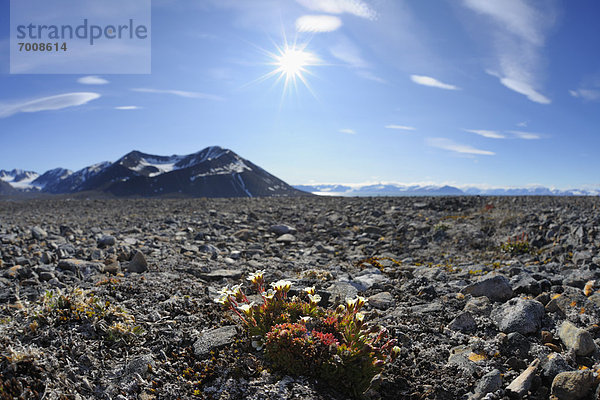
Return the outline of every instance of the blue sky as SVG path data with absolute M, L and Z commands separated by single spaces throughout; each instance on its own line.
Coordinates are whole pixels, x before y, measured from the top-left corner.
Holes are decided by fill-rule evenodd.
M 227 147 L 291 184 L 385 182 L 496 186 L 542 185 L 559 188 L 600 187 L 600 107 L 600 4 L 594 0 L 565 1 L 543 0 L 362 0 L 153 0 L 152 5 L 152 73 L 147 75 L 9 75 L 9 2 L 0 0 L 0 169 L 21 168 L 41 172 L 59 166 L 75 170 L 103 160 L 113 161 L 132 149 L 163 155 L 192 153 L 212 144 Z M 271 73 L 280 66 L 275 56 L 287 44 L 303 56 L 307 88 L 300 80 L 295 90 Z

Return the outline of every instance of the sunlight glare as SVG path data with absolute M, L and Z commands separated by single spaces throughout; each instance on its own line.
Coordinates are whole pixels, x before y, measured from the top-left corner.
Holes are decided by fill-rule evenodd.
M 288 89 L 292 84 L 296 89 L 298 79 L 310 90 L 310 88 L 306 80 L 305 74 L 311 74 L 307 67 L 318 65 L 320 61 L 315 54 L 305 51 L 303 47 L 299 47 L 295 45 L 290 46 L 286 44 L 283 48 L 278 48 L 279 54 L 272 54 L 273 62 L 271 64 L 277 68 L 268 75 L 278 75 L 278 80 L 284 79 L 284 91 Z

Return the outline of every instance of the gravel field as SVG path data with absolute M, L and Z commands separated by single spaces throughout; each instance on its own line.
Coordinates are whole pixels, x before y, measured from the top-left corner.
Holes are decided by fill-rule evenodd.
M 264 268 L 266 281 L 291 280 L 294 291 L 314 285 L 324 307 L 334 307 L 358 295 L 368 298 L 365 320 L 384 326 L 402 349 L 399 357 L 376 378 L 365 399 L 550 399 L 599 399 L 600 346 L 600 199 L 596 197 L 472 197 L 350 198 L 307 197 L 303 198 L 103 200 L 62 199 L 0 201 L 0 398 L 5 399 L 342 399 L 346 397 L 319 381 L 274 370 L 261 352 L 254 349 L 235 316 L 212 301 L 225 284 L 248 284 L 247 275 Z

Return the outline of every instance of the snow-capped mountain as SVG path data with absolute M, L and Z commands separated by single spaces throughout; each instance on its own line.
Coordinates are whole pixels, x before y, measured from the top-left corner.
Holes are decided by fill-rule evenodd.
M 319 195 L 338 196 L 437 196 L 450 195 L 454 196 L 467 195 L 502 196 L 542 196 L 546 195 L 559 196 L 595 196 L 600 195 L 600 189 L 574 189 L 566 190 L 552 189 L 540 186 L 519 188 L 482 188 L 474 186 L 469 186 L 460 188 L 446 185 L 441 186 L 435 185 L 408 185 L 388 183 L 384 184 L 328 184 L 294 185 L 295 188 Z
M 32 185 L 39 189 L 43 189 L 51 186 L 65 179 L 73 173 L 72 171 L 62 168 L 54 168 L 56 169 L 49 170 L 32 181 Z
M 40 175 L 33 171 L 27 171 L 20 169 L 14 169 L 10 171 L 0 170 L 0 180 L 10 184 L 13 188 L 23 190 L 34 190 L 36 189 L 32 182 Z
M 98 191 L 112 194 L 116 196 L 142 196 L 147 197 L 169 195 L 197 197 L 244 197 L 267 196 L 297 196 L 310 194 L 295 189 L 251 162 L 241 157 L 232 151 L 216 146 L 212 146 L 193 154 L 183 155 L 162 156 L 147 154 L 137 151 L 132 151 L 114 162 L 101 162 L 74 172 L 59 168 L 48 171 L 41 176 L 35 175 L 30 184 L 44 192 L 56 194 L 90 191 Z

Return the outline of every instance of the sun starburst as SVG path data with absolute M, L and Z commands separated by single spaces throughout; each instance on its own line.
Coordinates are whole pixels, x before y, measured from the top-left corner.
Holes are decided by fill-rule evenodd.
M 310 74 L 309 67 L 318 65 L 320 61 L 318 57 L 314 54 L 305 50 L 304 46 L 290 45 L 286 44 L 278 49 L 278 53 L 272 55 L 273 61 L 269 64 L 275 66 L 275 70 L 271 73 L 278 76 L 278 81 L 283 79 L 285 91 L 291 88 L 297 89 L 297 84 L 299 80 L 308 88 L 310 88 L 305 76 L 306 74 Z

